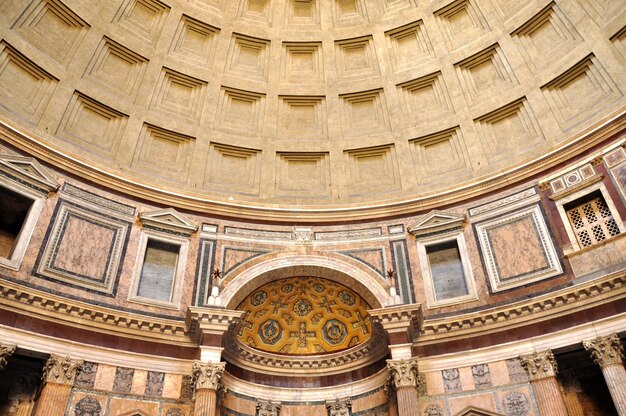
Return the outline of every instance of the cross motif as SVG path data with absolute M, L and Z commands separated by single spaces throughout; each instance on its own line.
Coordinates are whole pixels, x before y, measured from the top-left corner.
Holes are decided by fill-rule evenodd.
M 290 338 L 297 338 L 299 342 L 299 348 L 307 348 L 307 339 L 316 338 L 316 333 L 314 332 L 306 331 L 306 323 L 300 321 L 299 326 L 299 331 L 295 332 L 290 332 Z
M 329 302 L 325 296 L 322 297 L 322 302 L 317 305 L 319 307 L 326 309 L 327 314 L 331 314 L 332 312 L 331 307 L 337 304 L 336 303 L 334 300 L 333 300 Z
M 274 314 L 278 314 L 279 310 L 287 307 L 287 304 L 282 301 L 282 299 L 278 299 L 277 301 L 272 301 L 271 300 L 270 305 L 274 306 L 273 312 Z
M 362 317 L 360 312 L 358 310 L 356 313 L 357 318 L 357 322 L 354 322 L 352 325 L 353 329 L 358 329 L 360 328 L 363 332 L 364 334 L 368 334 L 369 332 L 367 325 L 371 322 L 371 318 L 368 316 L 364 318 Z
M 248 321 L 248 319 L 251 313 L 250 311 L 247 311 L 240 321 L 240 325 L 238 331 L 238 336 L 242 336 L 244 329 L 246 329 L 250 330 L 254 327 L 252 323 Z

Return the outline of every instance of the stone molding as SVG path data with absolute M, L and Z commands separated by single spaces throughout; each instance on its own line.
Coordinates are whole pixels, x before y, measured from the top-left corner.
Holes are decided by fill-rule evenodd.
M 222 336 L 232 324 L 237 322 L 243 314 L 243 311 L 232 310 L 219 307 L 197 307 L 189 306 L 187 310 L 186 321 L 190 334 L 201 340 L 206 336 Z
M 326 408 L 328 412 L 328 416 L 351 416 L 351 409 L 352 403 L 349 398 L 340 399 L 338 398 L 334 401 L 326 401 Z
M 17 346 L 11 345 L 0 344 L 0 371 L 2 371 L 8 363 L 7 359 L 15 352 Z
M 221 379 L 224 372 L 226 363 L 225 362 L 213 363 L 205 363 L 196 361 L 193 365 L 193 379 L 192 383 L 195 391 L 202 389 L 206 389 L 217 390 L 221 384 Z
M 257 416 L 280 416 L 281 404 L 270 401 L 259 400 L 256 402 Z
M 45 383 L 52 383 L 57 384 L 72 385 L 79 369 L 83 367 L 84 361 L 82 360 L 73 360 L 68 357 L 63 358 L 62 356 L 52 355 L 50 357 L 43 367 L 43 376 L 42 378 Z
M 466 215 L 436 210 L 434 210 L 419 219 L 419 220 L 408 226 L 407 230 L 418 239 L 430 235 L 443 233 L 460 228 L 462 227 L 466 219 Z
M 583 341 L 583 345 L 585 350 L 589 351 L 595 363 L 602 367 L 612 365 L 623 365 L 624 353 L 624 346 L 616 333 L 605 337 L 599 337 L 593 340 Z
M 59 188 L 59 183 L 49 171 L 45 168 L 35 159 L 31 157 L 25 157 L 9 155 L 0 155 L 0 173 L 8 176 L 17 182 L 25 185 L 45 197 L 50 193 L 55 191 Z
M 533 352 L 532 354 L 520 356 L 521 364 L 529 376 L 531 381 L 538 380 L 550 377 L 556 377 L 558 370 L 556 361 L 551 350 L 548 350 L 543 352 Z
M 411 304 L 407 305 L 400 305 L 377 309 L 373 309 L 368 311 L 374 322 L 378 323 L 390 334 L 403 334 L 406 338 L 405 342 L 412 342 L 414 336 L 419 330 L 422 318 L 421 304 Z
M 155 211 L 140 213 L 139 217 L 142 224 L 145 227 L 172 233 L 181 234 L 185 236 L 189 236 L 198 230 L 198 226 L 184 215 L 172 208 Z
M 413 387 L 417 388 L 419 380 L 418 361 L 416 357 L 411 359 L 387 360 L 387 367 L 390 373 L 390 380 L 395 388 L 406 387 Z

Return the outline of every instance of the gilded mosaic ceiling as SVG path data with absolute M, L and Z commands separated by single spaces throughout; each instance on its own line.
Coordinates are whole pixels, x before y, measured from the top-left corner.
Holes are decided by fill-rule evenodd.
M 252 293 L 237 308 L 244 311 L 237 333 L 238 340 L 247 346 L 260 350 L 273 353 L 296 355 L 328 353 L 340 351 L 361 344 L 370 338 L 372 330 L 371 321 L 367 311 L 370 307 L 364 299 L 347 287 L 326 279 L 307 277 L 292 277 L 267 284 Z

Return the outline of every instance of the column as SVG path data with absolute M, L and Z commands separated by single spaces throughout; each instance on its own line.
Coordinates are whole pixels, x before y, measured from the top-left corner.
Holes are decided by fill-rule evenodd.
M 44 386 L 36 405 L 34 416 L 55 416 L 64 413 L 67 406 L 72 386 L 77 372 L 82 366 L 84 362 L 81 360 L 73 360 L 68 357 L 63 358 L 58 356 L 52 355 L 45 364 L 43 370 L 43 380 Z
M 15 352 L 16 347 L 11 345 L 0 344 L 0 371 L 1 371 L 5 368 L 8 363 L 7 359 L 10 356 Z
M 280 416 L 281 404 L 270 401 L 263 400 L 259 399 L 256 404 L 257 416 Z
M 392 383 L 395 388 L 398 405 L 398 416 L 413 416 L 418 408 L 418 382 L 419 378 L 417 357 L 411 359 L 387 360 L 387 366 L 389 370 Z
M 352 404 L 350 398 L 345 398 L 343 399 L 337 399 L 334 401 L 327 401 L 326 405 L 328 416 L 351 416 L 351 406 Z
M 213 363 L 209 363 L 195 362 L 193 368 L 193 382 L 195 394 L 194 416 L 215 416 L 217 407 L 217 392 L 221 382 L 221 378 L 225 367 L 225 362 Z
M 593 340 L 585 341 L 583 343 L 584 348 L 591 353 L 592 358 L 600 366 L 614 404 L 617 411 L 620 416 L 626 416 L 626 370 L 623 363 L 624 353 L 624 348 L 618 336 L 615 334 L 605 337 L 599 337 Z
M 568 416 L 566 408 L 556 376 L 557 372 L 557 364 L 554 358 L 552 351 L 548 350 L 540 353 L 536 352 L 530 355 L 520 356 L 521 363 L 529 376 L 534 390 L 539 410 L 540 416 Z

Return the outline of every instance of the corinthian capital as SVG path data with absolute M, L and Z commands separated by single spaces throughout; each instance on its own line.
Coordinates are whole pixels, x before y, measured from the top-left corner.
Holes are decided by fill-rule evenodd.
M 259 399 L 256 404 L 257 414 L 259 416 L 280 416 L 281 404 L 270 401 L 261 400 Z
M 47 383 L 51 383 L 72 385 L 78 371 L 83 365 L 85 361 L 79 360 L 73 360 L 68 357 L 63 358 L 52 354 L 44 366 L 42 379 Z
M 225 368 L 225 363 L 223 362 L 216 363 L 212 362 L 211 363 L 195 362 L 193 366 L 193 383 L 195 390 L 204 389 L 208 389 L 217 390 L 220 385 L 223 372 Z
M 544 378 L 556 376 L 558 369 L 554 356 L 551 350 L 549 350 L 542 352 L 535 352 L 529 355 L 520 356 L 521 363 L 531 380 L 538 380 Z
M 12 355 L 15 351 L 16 347 L 11 345 L 4 345 L 0 344 L 0 371 L 4 369 L 8 362 L 7 363 L 7 358 Z
M 624 348 L 619 338 L 616 334 L 605 337 L 599 337 L 593 340 L 583 341 L 583 345 L 586 350 L 589 351 L 596 364 L 602 367 L 614 364 L 622 364 L 622 360 L 624 357 Z
M 328 411 L 328 416 L 350 416 L 351 412 L 351 406 L 352 404 L 350 399 L 346 398 L 347 399 L 337 399 L 334 401 L 329 401 L 325 404 Z
M 390 373 L 390 377 L 396 388 L 401 387 L 418 387 L 419 376 L 418 369 L 418 362 L 417 358 L 410 358 L 412 359 L 387 360 L 387 367 Z

